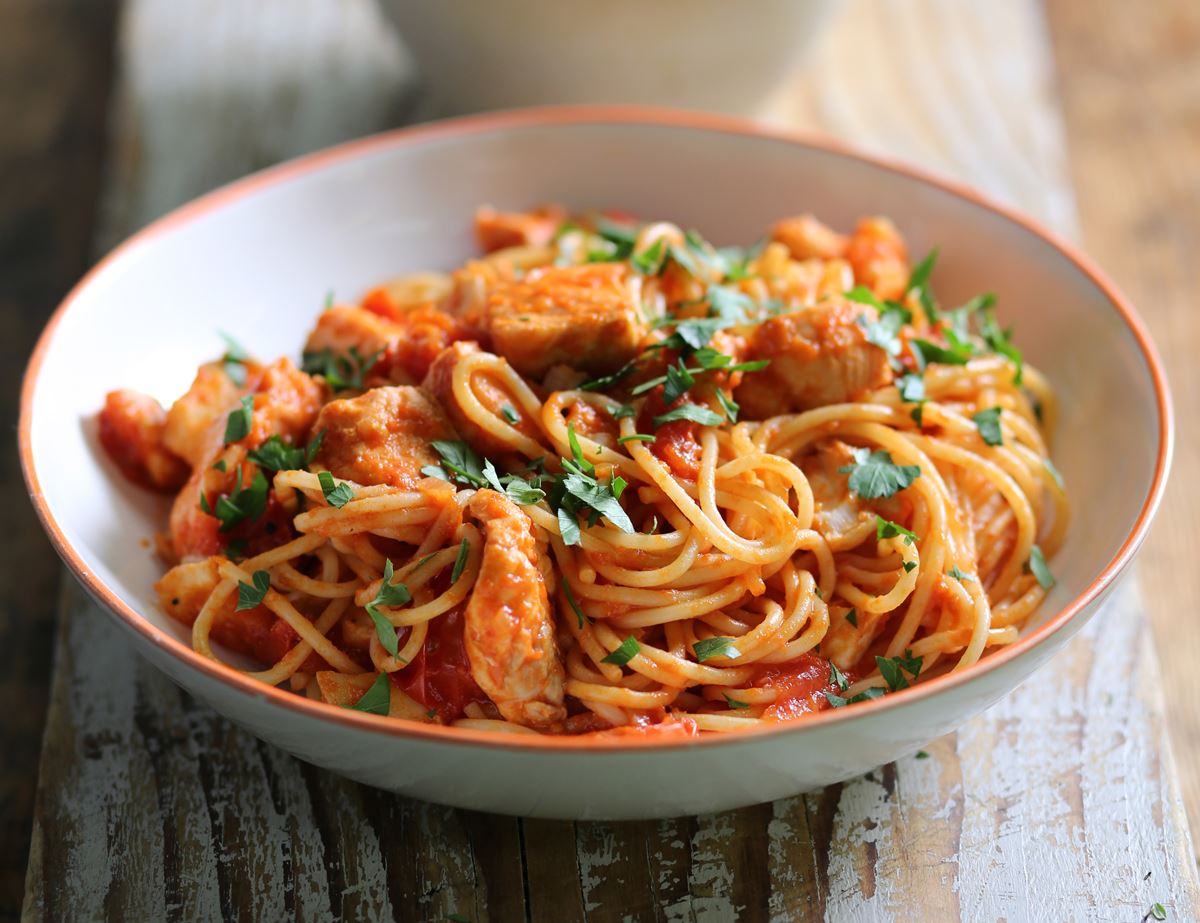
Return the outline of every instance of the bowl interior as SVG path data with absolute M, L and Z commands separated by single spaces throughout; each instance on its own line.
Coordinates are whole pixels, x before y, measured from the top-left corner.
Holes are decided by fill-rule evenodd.
M 920 179 L 860 159 L 775 138 L 682 126 L 627 122 L 538 124 L 516 121 L 367 142 L 279 171 L 192 208 L 124 249 L 81 287 L 55 329 L 37 371 L 30 418 L 31 461 L 49 512 L 85 567 L 144 619 L 183 641 L 187 633 L 158 610 L 151 586 L 163 570 L 148 544 L 165 523 L 167 502 L 127 483 L 99 449 L 94 418 L 108 390 L 124 386 L 145 391 L 168 403 L 186 388 L 198 364 L 223 352 L 219 331 L 227 331 L 258 356 L 296 355 L 329 290 L 352 298 L 379 281 L 413 270 L 451 268 L 475 252 L 470 221 L 477 204 L 523 207 L 553 199 L 578 208 L 616 208 L 697 228 L 717 244 L 751 243 L 779 217 L 810 210 L 836 227 L 849 228 L 860 215 L 885 214 L 897 221 L 917 258 L 933 245 L 942 247 L 934 282 L 942 302 L 952 306 L 981 291 L 995 291 L 1001 322 L 1016 325 L 1016 343 L 1050 379 L 1061 401 L 1053 454 L 1075 502 L 1068 543 L 1052 565 L 1059 582 L 1027 631 L 1084 590 L 1122 546 L 1142 508 L 1153 480 L 1161 427 L 1151 374 L 1132 331 L 1095 281 L 1037 233 L 982 204 Z

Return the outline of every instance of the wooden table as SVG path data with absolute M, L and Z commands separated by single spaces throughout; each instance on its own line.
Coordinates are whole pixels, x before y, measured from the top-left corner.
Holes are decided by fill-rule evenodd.
M 557 823 L 460 812 L 376 792 L 305 765 L 233 728 L 145 666 L 70 580 L 65 581 L 24 897 L 26 919 L 186 919 L 755 920 L 1139 920 L 1159 901 L 1176 921 L 1200 916 L 1195 863 L 1167 732 L 1163 699 L 1186 755 L 1183 783 L 1197 807 L 1199 734 L 1195 566 L 1186 560 L 1200 503 L 1185 479 L 1197 469 L 1197 438 L 1185 429 L 1174 492 L 1141 571 L 1169 670 L 1162 676 L 1135 581 L 1127 579 L 1103 614 L 1041 674 L 992 711 L 927 747 L 929 759 L 906 759 L 825 791 L 722 815 L 630 824 Z M 1195 291 L 1200 184 L 1200 16 L 1187 0 L 1135 12 L 1112 0 L 1103 16 L 1084 0 L 904 3 L 851 2 L 801 76 L 759 113 L 772 121 L 829 131 L 876 151 L 951 173 L 1078 236 L 1053 64 L 1056 59 L 1087 241 L 1139 298 L 1168 355 L 1183 416 L 1200 396 L 1200 377 L 1185 351 L 1200 344 L 1200 322 L 1183 297 Z M 404 120 L 414 99 L 403 55 L 367 0 L 127 0 L 122 15 L 102 217 L 95 232 L 100 250 L 185 198 L 272 161 Z M 3 345 L 12 366 L 55 296 L 83 266 L 96 191 L 115 10 L 99 0 L 10 0 L 0 5 L 0 61 L 42 93 L 31 100 L 0 97 L 20 118 L 6 120 L 0 148 L 1 260 L 27 274 L 0 280 L 0 299 L 18 334 Z M 45 678 L 54 570 L 23 509 L 0 535 L 10 563 L 0 621 L 5 699 L 25 706 L 4 709 L 0 915 L 15 916 Z M 20 503 L 7 455 L 6 505 Z

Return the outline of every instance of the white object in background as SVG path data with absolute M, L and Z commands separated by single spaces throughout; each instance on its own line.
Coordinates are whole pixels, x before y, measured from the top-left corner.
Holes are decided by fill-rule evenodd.
M 637 103 L 740 112 L 751 112 L 783 81 L 831 15 L 840 0 L 758 0 L 751 4 L 716 0 L 609 0 L 601 4 L 580 4 L 558 0 L 380 0 L 382 7 L 400 27 L 403 40 L 416 59 L 432 109 L 444 114 L 556 103 Z

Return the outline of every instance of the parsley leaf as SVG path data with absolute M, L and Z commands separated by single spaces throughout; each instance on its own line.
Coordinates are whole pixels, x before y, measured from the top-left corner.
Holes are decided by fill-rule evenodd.
M 610 412 L 614 420 L 618 420 L 636 416 L 637 410 L 629 404 L 623 404 Z
M 735 638 L 717 636 L 696 641 L 693 646 L 697 663 L 701 663 L 716 657 L 737 658 L 740 654 L 735 645 Z
M 382 350 L 366 357 L 362 356 L 357 347 L 350 347 L 348 354 L 338 354 L 328 347 L 319 351 L 303 353 L 301 367 L 303 371 L 311 375 L 321 375 L 335 392 L 348 389 L 362 390 L 364 386 L 364 378 L 376 364 L 382 355 Z
M 320 471 L 317 476 L 325 499 L 330 506 L 339 509 L 354 498 L 353 490 L 347 482 L 336 483 L 332 474 L 327 471 Z
M 252 584 L 248 584 L 238 581 L 238 599 L 235 611 L 242 611 L 255 608 L 261 604 L 270 588 L 270 574 L 263 569 L 252 573 Z
M 988 446 L 997 446 L 1003 444 L 1002 430 L 1000 424 L 1001 408 L 997 406 L 979 411 L 972 416 L 981 437 Z
M 884 350 L 890 360 L 895 360 L 901 351 L 901 344 L 898 336 L 902 328 L 911 318 L 910 312 L 898 310 L 884 310 L 876 321 L 868 321 L 865 315 L 859 317 L 857 322 L 863 329 L 867 341 Z
M 1031 555 L 1027 566 L 1043 589 L 1049 590 L 1057 583 L 1049 568 L 1044 554 L 1038 545 L 1033 545 L 1031 549 Z
M 904 544 L 911 545 L 918 539 L 916 534 L 894 522 L 885 519 L 881 516 L 877 516 L 877 526 L 876 531 L 877 541 L 889 538 L 904 536 Z
M 903 657 L 887 658 L 876 655 L 875 660 L 881 674 L 891 691 L 907 688 L 910 684 L 904 673 L 909 673 L 914 680 L 918 677 L 923 661 L 922 657 L 913 657 L 911 650 L 907 650 Z
M 632 266 L 640 273 L 644 275 L 655 275 L 659 270 L 664 259 L 664 238 L 658 238 L 653 245 L 640 253 L 633 254 L 631 261 Z
M 829 663 L 831 674 L 831 681 L 839 690 L 843 692 L 850 687 L 850 682 L 847 676 L 838 668 L 836 664 L 831 661 Z
M 937 322 L 939 315 L 936 303 L 929 288 L 928 280 L 937 259 L 939 251 L 935 246 L 929 253 L 911 272 L 906 291 L 917 290 L 918 297 L 927 318 L 931 324 Z
M 295 470 L 304 470 L 310 458 L 306 449 L 292 446 L 283 440 L 278 434 L 274 434 L 257 448 L 247 453 L 247 458 L 261 468 L 272 471 Z
M 631 521 L 615 495 L 615 480 L 608 485 L 601 484 L 593 477 L 582 474 L 570 473 L 563 480 L 563 486 L 566 491 L 585 505 L 606 517 L 612 525 L 626 533 L 632 533 L 634 529 Z
M 1013 362 L 1016 368 L 1016 373 L 1013 380 L 1014 384 L 1021 385 L 1023 378 L 1023 357 L 1021 351 L 1011 343 L 1011 330 L 1006 331 L 1001 329 L 997 323 L 993 313 L 989 310 L 984 310 L 981 316 L 980 329 L 980 335 L 990 350 L 1006 357 Z
M 626 665 L 635 656 L 640 653 L 640 645 L 636 638 L 631 635 L 626 638 L 618 647 L 602 659 L 602 663 L 614 664 L 620 666 Z
M 246 368 L 245 363 L 249 360 L 249 356 L 245 349 L 230 335 L 222 331 L 217 331 L 226 344 L 226 350 L 221 360 L 224 372 L 235 385 L 242 388 L 246 383 Z
M 955 566 L 946 574 L 953 578 L 957 579 L 961 582 L 968 581 L 978 582 L 975 576 L 966 573 L 956 566 Z
M 269 490 L 268 482 L 261 471 L 257 471 L 250 484 L 246 487 L 242 487 L 242 470 L 239 465 L 236 477 L 238 485 L 232 493 L 218 497 L 214 508 L 204 511 L 213 515 L 221 522 L 220 531 L 225 533 L 243 521 L 257 519 L 265 511 Z M 208 505 L 206 498 L 202 495 L 202 510 Z
M 741 406 L 737 403 L 721 389 L 717 389 L 715 393 L 718 402 L 721 406 L 728 420 L 732 423 L 736 423 Z
M 851 450 L 856 462 L 839 468 L 838 473 L 849 473 L 848 483 L 851 490 L 863 499 L 875 499 L 889 497 L 910 486 L 921 473 L 918 465 L 896 465 L 889 453 L 881 450 L 873 451 L 863 448 Z
M 450 580 L 452 585 L 456 583 L 465 568 L 469 555 L 470 546 L 468 540 L 464 538 L 461 543 L 457 557 L 451 573 Z
M 622 224 L 600 217 L 595 220 L 595 233 L 604 240 L 613 245 L 615 249 L 614 258 L 623 260 L 629 257 L 635 247 L 638 230 L 635 226 Z
M 690 403 L 685 403 L 663 414 L 653 417 L 653 424 L 656 428 L 661 427 L 663 424 L 677 420 L 689 420 L 705 426 L 713 426 L 720 425 L 723 421 L 722 416 L 705 407 Z
M 515 426 L 520 422 L 520 417 L 515 409 L 512 405 L 506 403 L 501 408 L 501 414 L 508 423 Z
M 695 379 L 684 365 L 681 358 L 676 365 L 668 367 L 663 392 L 664 403 L 671 404 L 681 397 L 695 383 Z
M 352 710 L 356 710 L 382 716 L 387 716 L 390 706 L 390 682 L 386 673 L 380 673 L 370 688 L 361 696 L 357 702 L 346 707 Z
M 726 326 L 744 325 L 748 323 L 755 309 L 754 300 L 747 294 L 735 288 L 719 285 L 710 285 L 707 291 L 707 299 L 713 314 L 724 322 Z
M 457 481 L 468 486 L 477 488 L 486 486 L 481 457 L 465 442 L 461 441 L 435 440 L 429 444 L 440 455 L 442 466 L 428 465 L 421 469 L 423 474 L 452 482 Z
M 393 657 L 397 657 L 398 647 L 398 637 L 395 627 L 385 615 L 379 611 L 378 606 L 393 607 L 403 605 L 411 601 L 411 595 L 406 585 L 401 582 L 392 583 L 394 572 L 391 559 L 386 559 L 380 588 L 375 597 L 364 607 L 376 626 L 376 633 L 384 649 Z
M 648 434 L 635 433 L 627 436 L 622 436 L 617 439 L 619 444 L 625 444 L 631 442 L 639 442 L 652 443 L 656 441 L 656 436 Z
M 896 385 L 903 402 L 920 403 L 926 401 L 925 384 L 922 375 L 915 373 L 907 373 L 896 380 Z
M 1158 921 L 1164 921 L 1168 919 L 1167 910 L 1161 902 L 1157 902 L 1152 904 L 1147 915 Z
M 604 390 L 624 379 L 634 372 L 636 365 L 635 361 L 630 361 L 612 373 L 608 375 L 585 381 L 578 386 L 578 390 L 591 391 Z
M 564 577 L 562 581 L 563 590 L 572 609 L 578 620 L 578 628 L 583 629 L 587 618 L 576 601 L 568 580 Z
M 828 691 L 823 692 L 827 700 L 832 707 L 839 708 L 848 705 L 875 699 L 884 695 L 886 691 L 883 687 L 872 687 L 849 698 L 844 698 Z
M 751 707 L 748 703 L 731 698 L 728 694 L 723 694 L 725 700 L 729 708 L 735 710 L 743 710 Z
M 927 340 L 918 338 L 912 340 L 912 344 L 920 357 L 923 365 L 934 363 L 952 365 L 965 365 L 973 352 L 969 346 L 964 344 L 953 345 L 949 348 L 938 345 Z
M 921 760 L 928 759 L 930 755 L 929 753 L 923 750 L 919 750 L 914 755 L 916 759 Z
M 858 627 L 858 622 L 857 613 L 855 608 L 852 608 L 846 613 L 845 617 L 846 621 L 851 625 L 856 628 Z
M 557 511 L 557 516 L 561 537 L 564 543 L 569 546 L 581 545 L 581 530 L 576 516 L 564 507 L 560 506 Z
M 224 438 L 224 443 L 228 444 L 239 441 L 247 436 L 251 430 L 254 399 L 253 395 L 247 395 L 240 399 L 240 406 L 231 412 L 227 420 Z

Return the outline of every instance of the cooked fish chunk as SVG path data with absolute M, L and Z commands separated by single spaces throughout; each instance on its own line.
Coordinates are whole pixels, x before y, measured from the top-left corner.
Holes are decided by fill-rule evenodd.
M 856 283 L 867 286 L 879 299 L 900 299 L 906 294 L 910 272 L 906 244 L 895 226 L 888 218 L 875 217 L 860 219 L 846 247 L 845 256 L 853 270 Z
M 832 299 L 768 320 L 754 329 L 748 348 L 748 359 L 770 359 L 768 368 L 747 375 L 734 394 L 746 418 L 758 419 L 847 401 L 863 391 L 882 386 L 891 381 L 892 375 L 885 351 L 867 340 L 860 318 L 866 323 L 874 321 L 877 315 L 870 307 L 848 301 Z
M 847 237 L 833 230 L 809 213 L 795 217 L 782 220 L 771 229 L 771 239 L 785 245 L 793 259 L 800 260 L 815 258 L 826 260 L 841 257 L 844 253 L 849 242 Z
M 165 444 L 164 430 L 167 417 L 159 402 L 148 396 L 132 390 L 118 390 L 109 393 L 99 417 L 99 439 L 108 454 L 126 477 L 143 486 L 166 492 L 174 491 L 188 478 L 188 465 Z
M 529 517 L 514 503 L 493 490 L 479 490 L 469 502 L 470 514 L 482 524 L 485 538 L 481 569 L 465 612 L 464 640 L 473 678 L 507 720 L 527 726 L 544 727 L 564 720 L 564 670 L 556 645 L 553 611 L 539 564 L 539 555 Z
M 453 440 L 458 437 L 442 410 L 426 391 L 413 386 L 389 386 L 372 389 L 357 397 L 332 401 L 322 408 L 312 431 L 326 433 L 316 462 L 337 476 L 365 485 L 385 484 L 404 488 L 412 486 L 423 477 L 421 467 L 438 463 L 439 457 L 429 444 L 435 440 Z
M 838 440 L 830 440 L 821 443 L 815 452 L 801 460 L 801 467 L 812 489 L 815 504 L 814 525 L 834 550 L 843 550 L 857 546 L 868 533 L 873 534 L 876 522 L 876 510 L 867 507 L 859 497 L 851 492 L 848 485 L 848 474 L 838 470 L 855 462 L 850 446 Z
M 194 466 L 203 463 L 211 449 L 210 431 L 217 420 L 224 420 L 237 401 L 241 391 L 224 369 L 222 363 L 214 362 L 201 365 L 189 390 L 172 405 L 166 416 L 163 441 L 166 446 Z
M 549 244 L 568 215 L 561 206 L 548 205 L 526 212 L 500 212 L 489 206 L 481 206 L 475 213 L 475 229 L 477 238 L 483 250 L 488 253 L 510 247 L 521 246 L 543 246 Z
M 487 301 L 487 326 L 494 351 L 505 358 L 520 374 L 540 380 L 551 367 L 564 362 L 592 374 L 605 374 L 616 370 L 636 355 L 646 331 L 635 296 L 628 284 L 628 269 L 623 264 L 601 263 L 566 267 L 545 267 L 532 270 L 522 279 L 496 285 Z

